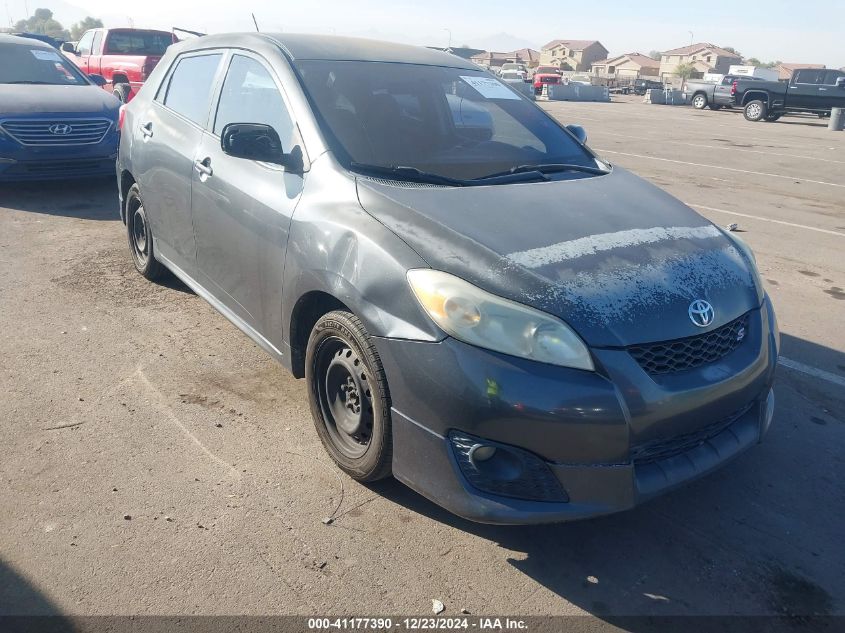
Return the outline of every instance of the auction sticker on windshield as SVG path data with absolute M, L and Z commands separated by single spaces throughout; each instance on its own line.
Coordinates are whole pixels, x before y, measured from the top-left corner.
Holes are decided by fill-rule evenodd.
M 519 100 L 520 96 L 494 78 L 473 76 L 460 76 L 461 79 L 472 87 L 484 97 L 488 99 L 508 99 Z
M 52 51 L 31 49 L 30 51 L 33 55 L 36 58 L 43 61 L 61 61 L 61 57 L 57 53 Z

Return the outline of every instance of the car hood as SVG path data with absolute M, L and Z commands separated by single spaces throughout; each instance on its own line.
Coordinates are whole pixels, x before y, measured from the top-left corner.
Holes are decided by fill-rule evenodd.
M 8 115 L 28 115 L 37 118 L 42 115 L 77 114 L 106 116 L 115 120 L 120 104 L 118 99 L 98 86 L 91 85 L 79 86 L 57 85 L 24 85 L 3 85 L 0 91 L 0 117 L 4 118 Z
M 359 198 L 364 209 L 403 239 L 433 268 L 452 273 L 490 292 L 561 317 L 594 347 L 614 347 L 686 337 L 714 329 L 759 306 L 761 300 L 749 260 L 720 229 L 668 194 L 628 172 L 616 167 L 609 175 L 532 183 L 474 187 L 440 187 L 358 177 Z M 716 316 L 706 330 L 695 325 L 688 314 L 691 302 L 701 299 L 711 302 Z

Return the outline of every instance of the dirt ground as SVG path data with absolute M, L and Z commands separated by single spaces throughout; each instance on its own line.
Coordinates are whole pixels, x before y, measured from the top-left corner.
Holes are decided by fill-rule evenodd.
M 762 276 L 779 313 L 784 359 L 776 381 L 777 411 L 768 439 L 717 473 L 627 513 L 579 523 L 528 528 L 482 526 L 455 518 L 393 480 L 369 486 L 357 484 L 331 466 L 315 434 L 301 381 L 295 380 L 210 307 L 174 278 L 159 286 L 144 281 L 132 268 L 112 182 L 1 187 L 0 196 L 0 613 L 127 614 L 431 614 L 431 599 L 442 600 L 448 614 L 590 614 L 603 618 L 635 614 L 843 614 L 845 417 L 845 257 L 845 133 L 828 132 L 818 119 L 788 116 L 777 123 L 748 123 L 736 112 L 645 105 L 624 97 L 611 104 L 545 102 L 542 106 L 565 122 L 585 125 L 591 146 L 608 159 L 660 185 L 720 225 L 736 222 L 757 254 Z

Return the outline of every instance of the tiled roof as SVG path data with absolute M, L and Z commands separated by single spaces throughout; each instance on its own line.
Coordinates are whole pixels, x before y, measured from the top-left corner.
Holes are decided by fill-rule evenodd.
M 573 50 L 583 50 L 591 45 L 599 43 L 597 40 L 574 40 L 556 39 L 548 43 L 542 47 L 542 50 L 546 50 L 560 45 L 564 45 Z
M 787 80 L 791 79 L 794 70 L 803 68 L 820 69 L 826 68 L 825 64 L 788 63 L 781 63 L 776 68 L 780 80 Z
M 594 62 L 592 62 L 592 66 L 601 65 L 607 65 L 612 62 L 616 62 L 625 58 L 630 60 L 642 67 L 653 68 L 659 68 L 660 62 L 640 53 L 633 52 L 621 55 Z
M 705 49 L 709 50 L 721 56 L 731 56 L 739 58 L 741 57 L 737 54 L 729 51 L 709 43 L 700 43 L 662 52 L 663 55 L 691 55 Z

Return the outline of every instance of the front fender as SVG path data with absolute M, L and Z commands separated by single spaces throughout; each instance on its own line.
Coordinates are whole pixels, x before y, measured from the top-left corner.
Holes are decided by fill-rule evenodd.
M 283 322 L 286 326 L 284 337 L 286 345 L 292 345 L 291 332 L 298 302 L 309 293 L 324 293 L 342 303 L 361 319 L 370 334 L 374 336 L 423 341 L 441 340 L 444 336 L 424 313 L 413 295 L 406 278 L 407 269 L 427 267 L 426 261 L 391 231 L 365 212 L 358 201 L 354 178 L 335 169 L 329 156 L 313 161 L 304 194 L 292 220 L 287 252 L 284 279 Z

